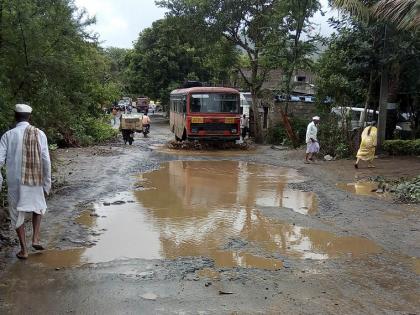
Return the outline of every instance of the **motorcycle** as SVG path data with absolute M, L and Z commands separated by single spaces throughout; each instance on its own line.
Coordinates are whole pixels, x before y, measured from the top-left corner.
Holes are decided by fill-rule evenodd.
M 134 138 L 135 132 L 142 132 L 141 122 L 141 116 L 136 114 L 122 114 L 120 118 L 120 125 L 119 129 L 121 130 L 123 138 L 125 144 L 129 143 L 129 145 L 132 145 Z
M 147 136 L 150 132 L 150 125 L 144 125 L 143 128 L 142 132 L 143 132 L 144 137 L 148 137 Z
M 123 140 L 124 140 L 124 144 L 127 144 L 128 141 L 129 145 L 133 145 L 132 144 L 134 140 L 134 131 L 130 130 L 122 130 Z

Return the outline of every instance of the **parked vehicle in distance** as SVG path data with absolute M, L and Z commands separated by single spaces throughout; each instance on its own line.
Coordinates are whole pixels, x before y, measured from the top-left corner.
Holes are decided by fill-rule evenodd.
M 335 114 L 341 118 L 338 124 L 342 125 L 343 121 L 348 118 L 350 119 L 350 130 L 353 131 L 363 127 L 363 122 L 370 123 L 368 122 L 376 121 L 379 114 L 379 112 L 371 109 L 367 110 L 367 118 L 365 121 L 365 112 L 364 108 L 356 107 L 332 107 L 331 112 Z
M 118 106 L 121 111 L 125 111 L 125 110 L 128 105 L 128 104 L 125 100 L 121 100 L 118 102 Z
M 228 141 L 240 140 L 240 117 L 239 113 L 240 103 L 240 95 L 237 89 L 220 87 L 193 87 L 191 88 L 185 88 L 172 91 L 170 97 L 170 129 L 175 135 L 176 140 L 205 140 Z
M 288 99 L 291 102 L 299 102 L 314 103 L 315 101 L 315 97 L 311 95 L 289 95 L 289 97 L 280 94 L 275 96 L 275 100 L 279 102 L 284 102 Z
M 304 102 L 308 102 L 313 103 L 315 102 L 315 97 L 313 96 L 304 96 Z
M 137 100 L 136 104 L 137 112 L 140 113 L 144 113 L 148 112 L 149 108 L 149 105 L 150 101 L 148 97 L 138 97 Z
M 252 99 L 251 92 L 241 92 L 240 95 L 240 100 L 241 114 L 245 114 L 249 119 L 250 116 L 250 110 L 252 107 Z

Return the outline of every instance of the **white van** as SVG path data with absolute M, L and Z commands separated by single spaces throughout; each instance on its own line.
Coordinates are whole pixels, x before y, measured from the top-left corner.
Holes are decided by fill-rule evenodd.
M 365 118 L 365 112 L 364 108 L 354 107 L 333 107 L 331 112 L 342 118 L 350 117 L 351 125 L 351 129 L 352 131 L 365 126 L 362 126 L 364 121 L 365 121 L 364 116 Z M 371 121 L 376 121 L 380 111 L 375 111 L 371 109 L 367 110 L 367 116 L 366 123 L 373 122 Z M 340 125 L 343 124 L 341 120 Z
M 240 95 L 240 106 L 242 109 L 242 114 L 244 114 L 248 117 L 250 117 L 250 109 L 252 105 L 252 97 L 250 92 L 241 92 Z

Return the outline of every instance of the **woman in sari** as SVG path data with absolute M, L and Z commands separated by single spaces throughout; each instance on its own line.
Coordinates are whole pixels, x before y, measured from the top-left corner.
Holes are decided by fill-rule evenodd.
M 375 121 L 372 124 L 364 129 L 361 136 L 361 142 L 360 147 L 357 153 L 357 159 L 354 165 L 357 170 L 360 160 L 367 161 L 368 163 L 368 168 L 372 168 L 376 167 L 372 163 L 375 156 L 375 152 L 377 144 L 377 129 L 375 126 Z

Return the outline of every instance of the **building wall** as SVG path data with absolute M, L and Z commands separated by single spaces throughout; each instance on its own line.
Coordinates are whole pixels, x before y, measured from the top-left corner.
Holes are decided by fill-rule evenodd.
M 299 102 L 289 102 L 288 110 L 288 114 L 290 118 L 295 117 L 308 121 L 308 124 L 311 120 L 311 118 L 317 114 L 316 107 L 315 103 Z M 270 107 L 269 121 L 270 120 L 269 126 L 273 127 L 274 126 L 282 123 L 280 111 L 280 106 L 284 107 L 285 103 L 281 102 L 274 104 L 273 102 Z

